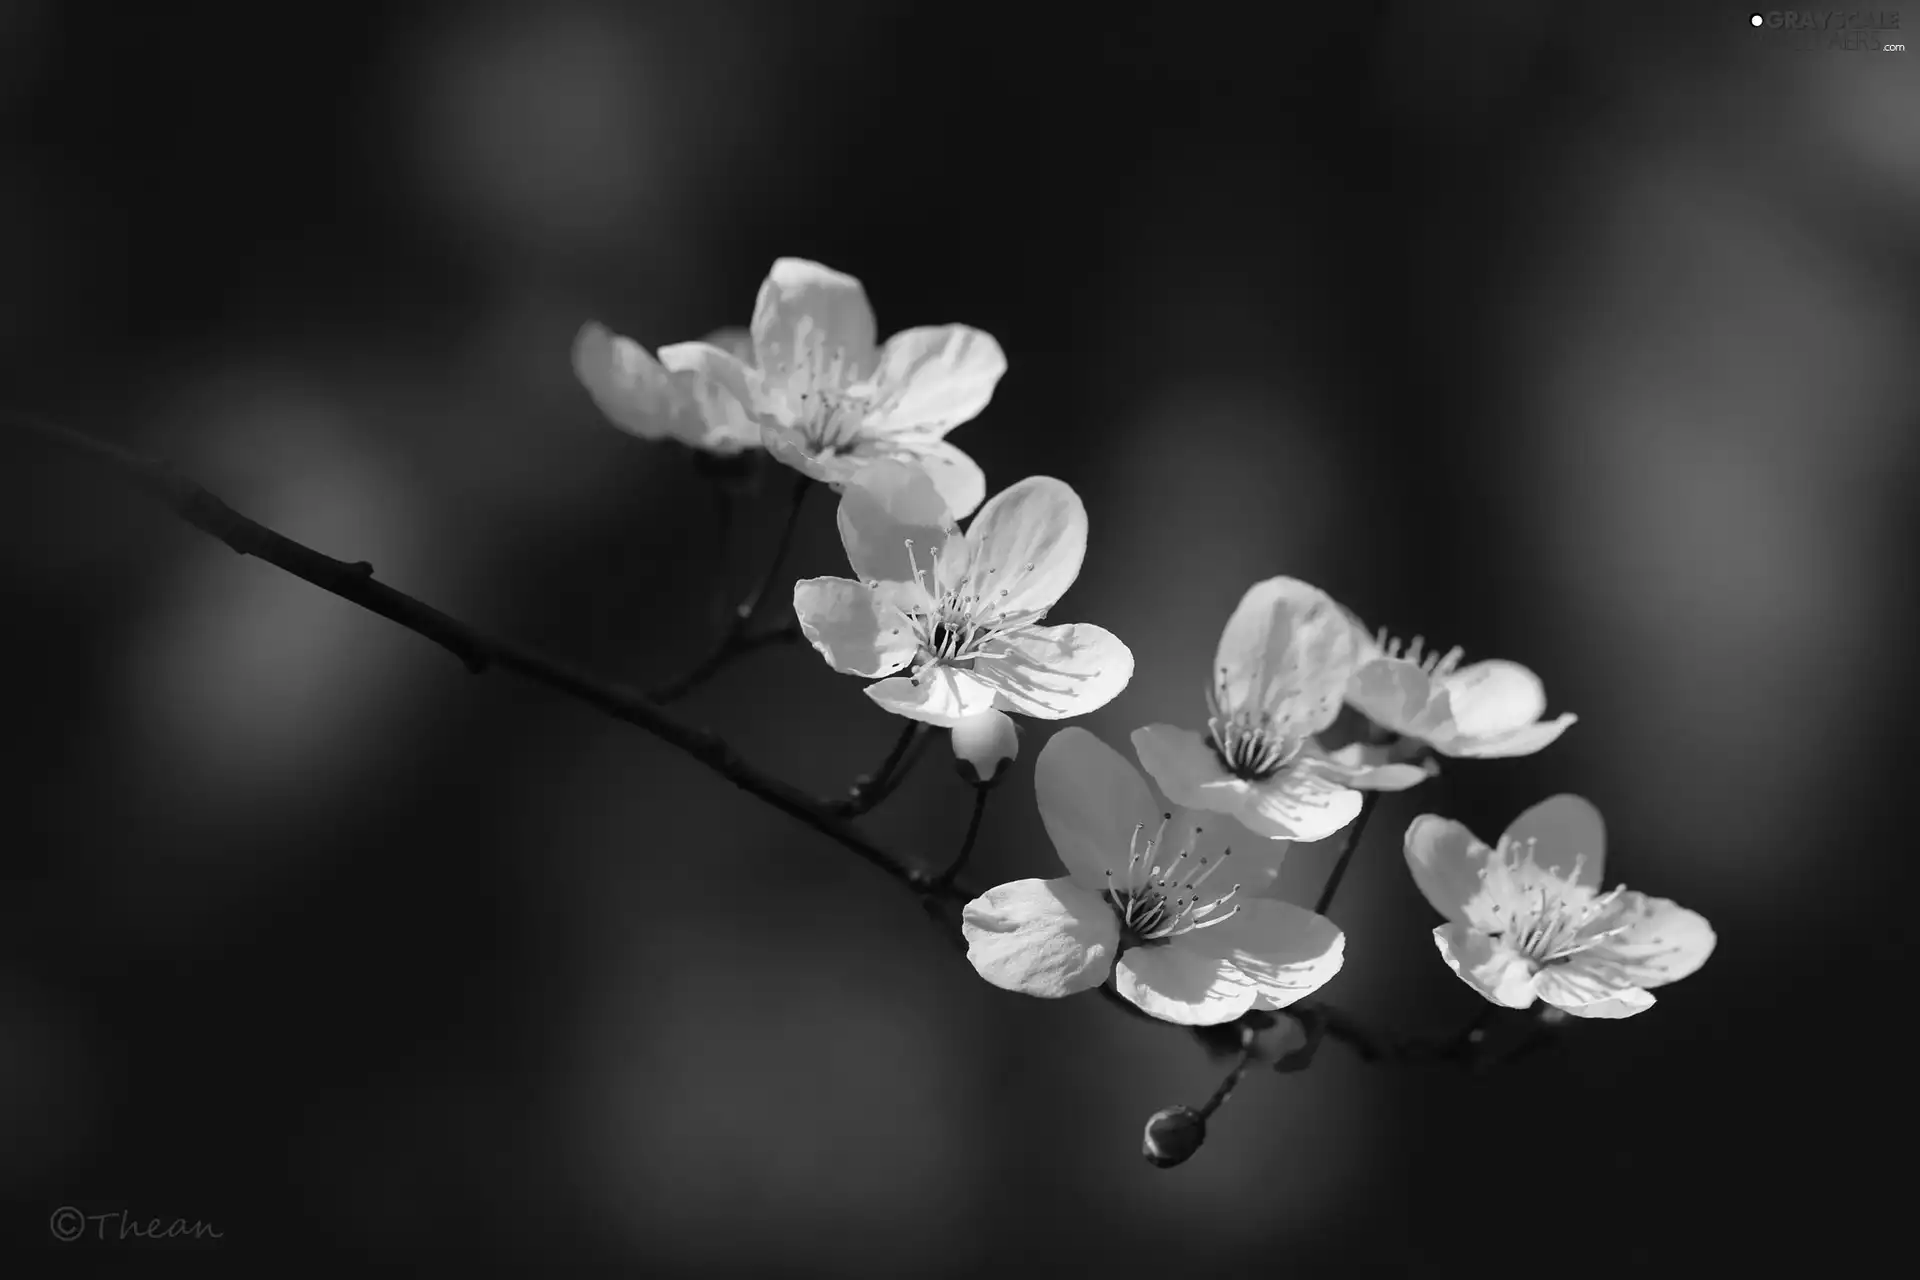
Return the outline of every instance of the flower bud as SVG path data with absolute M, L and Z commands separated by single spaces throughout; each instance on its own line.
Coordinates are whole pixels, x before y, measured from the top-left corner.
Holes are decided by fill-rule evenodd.
M 1206 1127 L 1204 1118 L 1186 1106 L 1174 1106 L 1155 1113 L 1146 1124 L 1142 1151 L 1148 1161 L 1156 1167 L 1167 1168 L 1183 1163 L 1199 1149 L 1205 1139 Z
M 973 775 L 969 780 L 979 784 L 991 782 L 1006 764 L 1018 757 L 1018 740 L 1015 726 L 1010 717 L 1000 711 L 991 709 L 966 717 L 951 729 L 952 748 L 965 778 L 970 767 Z

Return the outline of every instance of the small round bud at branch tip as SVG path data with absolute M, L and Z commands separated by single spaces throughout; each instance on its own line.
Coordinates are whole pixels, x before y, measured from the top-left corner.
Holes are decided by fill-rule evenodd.
M 1173 1167 L 1186 1161 L 1200 1148 L 1206 1137 L 1206 1122 L 1198 1113 L 1184 1106 L 1173 1106 L 1155 1113 L 1146 1124 L 1143 1139 L 1143 1153 L 1148 1162 L 1159 1168 Z
M 956 759 L 972 769 L 974 780 L 982 784 L 992 781 L 1003 766 L 1017 758 L 1019 747 L 1016 729 L 1010 717 L 997 710 L 987 710 L 963 719 L 951 729 L 951 742 Z

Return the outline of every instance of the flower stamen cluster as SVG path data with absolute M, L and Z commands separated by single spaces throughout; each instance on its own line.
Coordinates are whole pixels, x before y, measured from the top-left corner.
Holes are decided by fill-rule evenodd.
M 1198 854 L 1192 837 L 1176 857 L 1162 866 L 1154 861 L 1173 815 L 1166 813 L 1155 836 L 1142 841 L 1145 823 L 1137 824 L 1132 831 L 1129 862 L 1117 877 L 1113 869 L 1106 870 L 1108 897 L 1120 921 L 1123 942 L 1133 945 L 1151 944 L 1184 933 L 1225 923 L 1239 912 L 1239 905 L 1227 907 L 1243 887 L 1236 883 L 1220 897 L 1202 903 L 1199 890 L 1225 863 L 1232 850 L 1224 850 L 1215 861 Z

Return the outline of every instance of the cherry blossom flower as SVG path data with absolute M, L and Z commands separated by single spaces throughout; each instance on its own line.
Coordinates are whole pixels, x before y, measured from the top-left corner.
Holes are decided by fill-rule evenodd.
M 1360 639 L 1361 657 L 1346 695 L 1347 701 L 1374 723 L 1405 737 L 1419 740 L 1445 756 L 1489 758 L 1533 754 L 1556 740 L 1578 718 L 1571 713 L 1543 722 L 1546 700 L 1543 684 L 1533 672 L 1514 662 L 1493 659 L 1461 667 L 1462 649 L 1423 652 L 1421 637 L 1405 646 L 1382 633 L 1377 639 Z
M 644 440 L 674 439 L 695 448 L 730 456 L 761 445 L 761 427 L 735 398 L 689 371 L 671 372 L 673 364 L 681 363 L 680 348 L 662 348 L 658 359 L 634 340 L 615 334 L 598 323 L 587 323 L 577 335 L 573 350 L 574 370 L 601 411 L 619 428 Z M 712 335 L 707 342 L 738 346 L 738 338 L 729 330 Z
M 1490 849 L 1461 824 L 1430 814 L 1415 819 L 1405 834 L 1405 853 L 1414 879 L 1431 904 L 1450 921 L 1433 932 L 1440 954 L 1461 979 L 1493 1003 L 1523 1009 L 1541 999 L 1572 1016 L 1621 1019 L 1653 1005 L 1650 989 L 1678 980 L 1700 968 L 1715 946 L 1715 935 L 1704 918 L 1673 903 L 1619 887 L 1601 893 L 1605 831 L 1598 810 L 1577 796 L 1559 794 L 1526 811 L 1508 829 L 1497 847 Z
M 1329 752 L 1315 739 L 1336 719 L 1358 656 L 1357 638 L 1346 613 L 1321 590 L 1293 578 L 1277 577 L 1256 584 L 1246 592 L 1221 635 L 1214 664 L 1215 678 L 1206 695 L 1210 714 L 1206 734 L 1159 723 L 1136 730 L 1131 738 L 1142 765 L 1173 802 L 1232 815 L 1252 832 L 1271 839 L 1319 840 L 1338 832 L 1358 815 L 1363 799 L 1356 788 L 1399 791 L 1430 776 L 1420 765 L 1388 762 L 1380 752 L 1362 743 Z
M 1101 707 L 1124 689 L 1133 674 L 1133 654 L 1116 636 L 1093 624 L 1038 625 L 1079 574 L 1087 539 L 1087 516 L 1078 495 L 1061 480 L 1032 476 L 993 496 L 962 535 L 934 480 L 916 467 L 890 461 L 872 467 L 844 491 L 837 516 L 842 540 L 858 580 L 825 577 L 802 580 L 795 585 L 794 605 L 803 633 L 835 670 L 877 681 L 865 691 L 881 707 L 909 718 L 948 728 L 989 708 L 1048 720 L 1074 717 Z
M 987 405 L 1007 363 L 998 343 L 987 333 L 958 324 L 907 328 L 878 345 L 874 315 L 859 280 L 814 262 L 784 257 L 775 263 L 759 292 L 750 326 L 750 354 L 711 343 L 686 343 L 660 353 L 666 368 L 693 373 L 707 390 L 701 407 L 716 424 L 732 424 L 742 412 L 762 423 L 765 447 L 780 461 L 822 481 L 841 487 L 877 459 L 910 460 L 927 471 L 956 517 L 971 515 L 985 496 L 985 479 L 977 464 L 943 438 L 954 427 L 972 419 Z
M 1068 875 L 1003 883 L 966 905 L 962 925 L 971 963 L 985 980 L 1009 990 L 1051 999 L 1090 989 L 1112 977 L 1116 992 L 1149 1014 L 1184 1026 L 1226 1022 L 1252 1009 L 1276 1010 L 1313 993 L 1340 971 L 1345 937 L 1329 920 L 1300 906 L 1268 898 L 1241 898 L 1240 882 L 1271 879 L 1286 846 L 1254 839 L 1245 852 L 1224 845 L 1235 824 L 1196 810 L 1162 813 L 1140 773 L 1118 753 L 1085 731 L 1071 726 L 1054 734 L 1039 754 L 1035 770 L 1037 799 L 1044 824 Z

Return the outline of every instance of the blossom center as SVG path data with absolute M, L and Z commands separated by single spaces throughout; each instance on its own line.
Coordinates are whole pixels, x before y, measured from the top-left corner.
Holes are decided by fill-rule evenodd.
M 1290 737 L 1277 730 L 1274 713 L 1263 707 L 1244 705 L 1230 708 L 1226 672 L 1223 668 L 1220 679 L 1206 694 L 1209 712 L 1208 727 L 1212 749 L 1224 768 L 1243 780 L 1257 782 L 1271 778 L 1299 755 L 1305 744 L 1304 739 Z
M 883 392 L 861 360 L 861 354 L 831 341 L 826 330 L 808 316 L 796 326 L 793 351 L 784 371 L 763 373 L 763 387 L 778 418 L 800 434 L 811 453 L 825 457 L 856 450 L 871 420 L 894 404 L 898 393 Z
M 1493 900 L 1488 907 L 1497 922 L 1487 933 L 1527 962 L 1533 970 L 1565 964 L 1624 932 L 1626 925 L 1611 925 L 1624 885 L 1600 894 L 1578 882 L 1586 855 L 1577 855 L 1572 871 L 1564 878 L 1538 865 L 1535 840 L 1503 841 L 1479 873 Z
M 1236 883 L 1222 895 L 1208 900 L 1201 888 L 1223 866 L 1231 851 L 1223 851 L 1218 861 L 1195 855 L 1193 840 L 1174 857 L 1164 856 L 1165 831 L 1173 815 L 1164 814 L 1155 837 L 1143 840 L 1144 824 L 1136 825 L 1130 840 L 1130 860 L 1123 874 L 1108 870 L 1106 895 L 1119 923 L 1122 947 L 1160 944 L 1172 937 L 1225 922 L 1238 912 L 1238 905 L 1228 905 L 1242 887 Z
M 938 547 L 926 550 L 924 565 L 912 539 L 904 541 L 918 590 L 917 601 L 902 608 L 912 630 L 918 650 L 910 680 L 916 685 L 930 667 L 945 666 L 970 670 L 978 658 L 1006 658 L 1014 652 L 1006 640 L 1009 633 L 1045 617 L 1046 609 L 1011 611 L 1003 607 L 1011 588 L 994 584 L 1004 578 L 1006 565 L 995 569 L 975 564 L 963 576 L 947 569 Z M 1030 573 L 1034 566 L 1029 562 L 1024 569 Z

